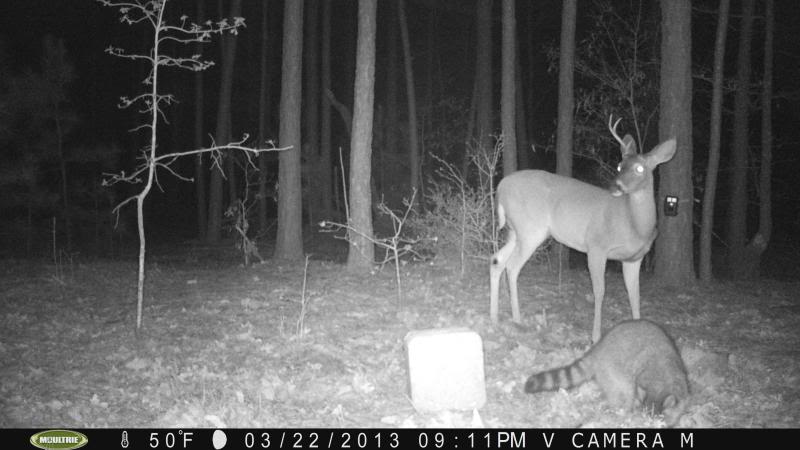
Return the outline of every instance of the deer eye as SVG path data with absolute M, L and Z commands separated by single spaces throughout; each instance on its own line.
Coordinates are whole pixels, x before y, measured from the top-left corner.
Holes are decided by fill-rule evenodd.
M 639 174 L 640 174 L 644 173 L 644 167 L 642 165 L 638 165 L 635 167 L 635 171 Z
M 620 172 L 622 172 L 622 163 L 619 163 L 617 167 L 617 171 Z

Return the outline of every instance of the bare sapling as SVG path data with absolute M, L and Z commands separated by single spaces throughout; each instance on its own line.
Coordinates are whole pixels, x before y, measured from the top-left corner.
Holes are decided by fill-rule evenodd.
M 247 180 L 247 186 L 244 192 L 244 198 L 239 198 L 225 211 L 224 215 L 233 221 L 227 228 L 237 234 L 238 238 L 235 242 L 235 247 L 242 252 L 245 267 L 250 266 L 252 258 L 257 258 L 262 265 L 264 261 L 260 253 L 255 239 L 251 239 L 248 233 L 250 228 L 250 212 L 256 205 L 256 199 L 250 201 L 250 182 L 248 179 L 250 164 L 245 164 L 245 180 Z
M 616 131 L 619 120 L 612 126 L 610 117 L 608 128 L 620 146 L 622 157 L 617 174 L 610 189 L 604 189 L 570 178 L 539 170 L 525 170 L 516 172 L 504 178 L 497 187 L 497 206 L 498 228 L 507 227 L 507 243 L 493 255 L 490 267 L 490 315 L 493 322 L 497 322 L 500 275 L 505 271 L 509 288 L 513 321 L 519 323 L 521 319 L 518 301 L 517 279 L 521 269 L 533 253 L 548 236 L 569 247 L 587 254 L 588 266 L 592 283 L 594 306 L 593 341 L 597 343 L 601 334 L 601 316 L 605 287 L 605 267 L 608 259 L 621 261 L 625 284 L 634 318 L 640 319 L 639 272 L 642 260 L 657 236 L 657 218 L 654 198 L 653 171 L 658 165 L 670 160 L 676 151 L 676 142 L 674 138 L 661 143 L 648 153 L 638 155 L 634 139 L 629 134 L 620 139 Z
M 118 215 L 121 208 L 131 202 L 136 202 L 139 243 L 139 260 L 137 294 L 136 332 L 140 330 L 142 322 L 142 308 L 144 292 L 146 244 L 145 240 L 143 208 L 144 201 L 157 179 L 157 170 L 162 169 L 184 181 L 194 181 L 175 172 L 171 165 L 181 157 L 209 153 L 212 159 L 212 170 L 220 170 L 221 152 L 227 149 L 241 150 L 248 156 L 248 163 L 253 164 L 249 156 L 265 151 L 281 150 L 268 143 L 267 148 L 245 146 L 247 135 L 234 142 L 217 145 L 212 136 L 210 147 L 163 154 L 158 154 L 157 131 L 160 122 L 166 122 L 165 108 L 176 101 L 173 95 L 159 93 L 159 69 L 168 67 L 194 71 L 202 71 L 213 65 L 212 61 L 203 60 L 199 54 L 184 56 L 171 56 L 162 53 L 162 46 L 168 43 L 186 45 L 195 43 L 210 42 L 211 35 L 227 32 L 236 34 L 239 28 L 244 26 L 244 19 L 240 17 L 233 18 L 232 22 L 224 18 L 217 22 L 208 21 L 202 24 L 191 23 L 186 15 L 181 16 L 176 24 L 168 23 L 165 18 L 167 0 L 132 0 L 124 1 L 98 0 L 102 5 L 119 9 L 120 21 L 128 25 L 149 25 L 152 30 L 152 47 L 147 54 L 133 54 L 109 45 L 105 52 L 120 58 L 136 61 L 144 61 L 149 67 L 149 72 L 143 83 L 146 87 L 144 92 L 133 97 L 122 97 L 118 106 L 124 109 L 135 105 L 145 117 L 143 123 L 133 128 L 131 132 L 144 131 L 148 134 L 148 144 L 142 149 L 140 165 L 135 168 L 132 173 L 104 174 L 103 186 L 109 186 L 120 182 L 143 185 L 141 192 L 124 200 L 112 210 Z
M 335 232 L 344 230 L 348 233 L 340 239 L 349 240 L 353 233 L 363 237 L 372 243 L 384 249 L 385 253 L 384 260 L 375 263 L 381 268 L 390 262 L 394 262 L 398 301 L 402 303 L 402 293 L 400 273 L 401 258 L 409 254 L 421 259 L 423 259 L 413 247 L 422 239 L 403 236 L 404 227 L 413 208 L 417 190 L 413 190 L 411 198 L 402 200 L 406 209 L 400 215 L 388 207 L 383 201 L 377 207 L 380 212 L 386 215 L 391 219 L 393 228 L 393 235 L 384 238 L 368 235 L 351 225 L 349 220 L 346 224 L 330 221 L 323 221 L 319 223 L 322 232 Z
M 437 249 L 446 251 L 454 247 L 458 252 L 460 272 L 462 276 L 466 275 L 469 260 L 474 259 L 486 262 L 487 248 L 496 251 L 496 232 L 493 218 L 494 192 L 493 186 L 497 163 L 502 150 L 502 139 L 498 139 L 492 151 L 471 147 L 468 152 L 466 169 L 475 167 L 477 179 L 472 181 L 468 180 L 468 175 L 452 164 L 434 154 L 429 155 L 440 165 L 435 172 L 437 177 L 429 182 L 430 186 L 426 194 L 426 202 L 430 207 L 415 218 L 412 226 L 427 235 L 435 236 Z

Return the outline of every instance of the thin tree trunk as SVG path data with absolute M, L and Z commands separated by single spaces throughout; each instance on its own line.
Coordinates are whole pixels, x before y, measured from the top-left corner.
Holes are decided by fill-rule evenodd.
M 261 33 L 261 44 L 259 57 L 260 61 L 258 129 L 258 140 L 259 146 L 264 145 L 268 138 L 267 131 L 269 120 L 269 74 L 268 62 L 269 46 L 269 10 L 270 4 L 269 0 L 262 0 Z M 262 233 L 266 231 L 268 226 L 267 211 L 267 179 L 268 175 L 267 154 L 262 152 L 258 157 L 259 172 L 258 179 L 258 217 L 259 229 Z
M 515 102 L 515 106 L 516 110 L 515 114 L 518 149 L 518 153 L 519 169 L 529 169 L 532 167 L 530 161 L 530 146 L 527 133 L 527 124 L 525 109 L 525 103 L 522 99 L 524 98 L 524 90 L 522 74 L 521 58 L 519 40 L 515 38 L 515 88 L 517 100 Z
M 492 81 L 492 23 L 491 19 L 492 5 L 492 0 L 478 0 L 476 11 L 477 40 L 476 45 L 476 75 L 478 86 L 478 97 L 476 117 L 478 140 L 482 151 L 491 151 L 491 134 L 493 130 L 491 109 L 493 104 Z
M 349 195 L 350 214 L 349 225 L 359 232 L 350 234 L 347 266 L 350 271 L 362 272 L 370 270 L 374 263 L 374 246 L 370 239 L 373 234 L 372 224 L 370 183 L 371 177 L 371 158 L 374 94 L 376 11 L 377 6 L 375 0 L 359 0 L 358 17 L 358 29 L 354 108 L 351 138 Z M 401 21 L 405 21 L 402 15 L 402 7 L 400 5 Z
M 231 140 L 233 134 L 232 119 L 232 112 L 229 107 L 232 102 L 233 90 L 233 73 L 235 66 L 237 42 L 237 35 L 228 33 L 222 35 L 223 54 L 230 60 L 229 62 L 223 61 L 223 66 L 231 71 L 230 78 L 230 88 L 228 114 L 225 116 L 227 133 L 226 143 Z M 237 164 L 238 153 L 234 152 L 227 152 L 223 157 L 225 164 L 225 171 L 227 176 L 229 196 L 228 201 L 230 205 L 234 204 L 240 197 L 239 168 Z M 231 6 L 230 17 L 237 17 L 241 16 L 241 0 L 233 0 Z M 244 180 L 245 188 L 248 181 Z
M 67 251 L 71 251 L 72 245 L 72 227 L 70 206 L 67 187 L 68 183 L 67 178 L 67 174 L 66 161 L 64 153 L 63 142 L 64 139 L 63 134 L 62 121 L 60 115 L 60 110 L 56 101 L 55 110 L 55 119 L 56 131 L 57 147 L 59 158 L 59 165 L 61 176 L 62 202 L 63 208 L 63 217 L 65 225 L 66 247 Z
M 397 155 L 397 144 L 398 104 L 397 100 L 398 86 L 397 68 L 398 50 L 398 24 L 395 14 L 385 14 L 387 22 L 387 44 L 388 50 L 387 54 L 386 87 L 386 104 L 384 126 L 385 151 L 382 153 L 389 158 L 395 158 Z M 382 187 L 386 187 L 385 179 L 386 164 L 380 164 L 379 170 L 381 171 Z M 392 178 L 393 182 L 397 179 Z
M 195 158 L 194 174 L 195 182 L 196 216 L 198 231 L 198 239 L 205 240 L 208 223 L 207 225 L 206 172 L 204 168 L 204 160 L 203 153 L 199 153 Z M 203 147 L 204 116 L 204 84 L 203 71 L 195 71 L 194 120 L 194 147 L 199 148 Z M 201 24 L 204 20 L 204 0 L 197 0 L 197 20 Z M 201 54 L 203 43 L 196 43 L 195 50 L 197 54 Z
M 707 173 L 705 182 L 700 239 L 699 262 L 699 274 L 702 281 L 707 282 L 712 279 L 712 267 L 711 263 L 714 211 L 721 141 L 722 109 L 723 94 L 724 58 L 729 14 L 730 0 L 721 0 L 720 2 L 715 47 L 710 128 L 710 138 Z
M 435 93 L 434 82 L 435 55 L 436 47 L 435 43 L 436 39 L 436 8 L 429 11 L 426 23 L 426 64 L 425 62 L 426 90 L 425 123 L 422 128 L 429 132 L 433 128 L 435 107 L 434 102 Z M 430 163 L 430 155 L 426 148 L 426 141 L 424 138 L 425 131 L 420 139 L 420 171 L 419 190 L 424 193 L 426 189 L 426 181 L 432 177 L 435 169 L 435 165 Z M 424 196 L 420 195 L 418 200 L 415 196 L 415 201 L 424 202 Z
M 333 198 L 332 169 L 331 114 L 331 103 L 327 95 L 322 95 L 321 104 L 321 128 L 320 177 L 322 208 L 325 218 L 331 219 L 334 213 L 333 204 Z M 322 9 L 322 26 L 321 73 L 322 92 L 328 92 L 331 88 L 331 49 L 330 45 L 331 31 L 331 0 L 323 0 Z
M 306 199 L 309 223 L 314 223 L 314 211 L 320 209 L 321 185 L 315 181 L 318 180 L 318 173 L 322 171 L 321 162 L 319 158 L 319 106 L 320 102 L 319 55 L 319 0 L 306 0 L 306 23 L 304 27 L 306 34 L 304 41 L 305 48 L 304 57 L 305 87 L 304 93 L 305 99 L 302 113 L 304 129 L 303 138 L 303 151 L 306 157 L 308 171 L 306 175 L 311 182 L 307 182 Z
M 278 218 L 275 257 L 279 259 L 300 259 L 303 254 L 302 229 L 301 145 L 301 94 L 303 34 L 303 1 L 285 1 L 282 74 L 280 112 L 280 126 L 279 139 L 281 147 L 292 146 L 290 150 L 279 152 L 279 181 Z
M 574 99 L 575 36 L 577 8 L 577 0 L 564 0 L 562 9 L 559 60 L 559 88 L 556 151 L 556 173 L 568 177 L 572 177 L 574 121 L 575 104 Z M 559 267 L 569 264 L 570 249 L 562 244 L 558 244 L 557 252 L 559 260 Z
M 761 170 L 759 179 L 760 189 L 760 218 L 758 235 L 760 235 L 763 243 L 762 253 L 770 241 L 772 229 L 771 189 L 772 157 L 772 117 L 771 110 L 772 106 L 773 88 L 774 18 L 774 0 L 766 0 L 766 13 L 764 56 L 764 69 L 762 99 L 762 116 L 761 129 L 762 139 Z
M 772 226 L 772 204 L 771 200 L 772 164 L 772 120 L 773 60 L 774 23 L 774 0 L 766 0 L 763 84 L 761 99 L 762 116 L 761 125 L 761 163 L 759 177 L 759 226 L 758 230 L 748 245 L 747 254 L 748 259 L 747 263 L 752 269 L 744 275 L 755 278 L 759 273 L 761 258 L 771 240 Z
M 577 0 L 564 0 L 562 12 L 559 63 L 559 94 L 556 152 L 556 172 L 561 175 L 572 177 L 572 170 L 573 139 L 574 127 L 574 112 L 575 108 L 574 97 L 575 36 Z
M 420 166 L 419 143 L 416 100 L 412 61 L 410 50 L 410 45 L 404 5 L 404 0 L 398 0 L 398 14 L 400 26 L 403 51 L 407 93 L 409 130 L 409 153 L 410 175 L 410 190 L 418 190 L 420 186 Z
M 691 45 L 691 0 L 661 0 L 662 19 L 660 103 L 659 133 L 661 142 L 674 137 L 677 141 L 677 150 L 672 160 L 661 166 L 657 206 L 662 205 L 665 194 L 678 196 L 680 202 L 677 216 L 662 218 L 659 228 L 659 235 L 656 241 L 655 270 L 658 277 L 668 285 L 684 286 L 693 282 L 695 277 L 693 259 L 693 233 L 692 222 L 693 208 L 692 161 L 692 108 Z
M 478 98 L 479 94 L 478 85 L 478 80 L 476 75 L 473 82 L 473 87 L 472 94 L 468 116 L 468 120 L 464 151 L 462 162 L 461 171 L 462 176 L 467 177 L 470 163 L 470 151 L 475 142 L 475 133 L 477 109 Z
M 228 143 L 231 137 L 230 122 L 233 82 L 234 57 L 236 40 L 232 36 L 223 38 L 224 57 L 222 66 L 215 138 L 217 143 L 222 144 Z M 206 241 L 210 243 L 218 243 L 221 237 L 221 228 L 223 209 L 223 186 L 221 168 L 215 168 L 212 172 L 211 177 L 208 213 L 208 229 L 206 237 Z M 230 14 L 233 18 L 241 15 L 241 0 L 232 0 Z M 230 191 L 231 196 L 235 196 L 235 191 Z
M 748 131 L 749 88 L 751 72 L 751 48 L 754 7 L 754 0 L 743 0 L 742 21 L 739 39 L 739 50 L 737 60 L 737 88 L 734 99 L 734 130 L 732 146 L 730 190 L 731 203 L 728 210 L 728 223 L 727 238 L 729 247 L 728 264 L 731 276 L 737 277 L 744 261 L 744 248 L 746 244 L 747 224 L 747 206 L 748 200 L 747 187 Z
M 503 24 L 502 37 L 502 71 L 501 88 L 502 92 L 501 107 L 503 142 L 503 175 L 507 176 L 517 170 L 517 149 L 515 112 L 516 108 L 515 78 L 514 74 L 516 53 L 515 48 L 516 33 L 515 0 L 502 0 L 502 20 Z

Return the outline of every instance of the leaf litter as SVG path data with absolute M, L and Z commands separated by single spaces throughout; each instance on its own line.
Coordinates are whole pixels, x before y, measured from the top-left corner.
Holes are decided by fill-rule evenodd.
M 593 382 L 570 391 L 526 395 L 521 390 L 529 373 L 571 362 L 588 348 L 593 309 L 584 297 L 592 289 L 585 270 L 564 271 L 560 276 L 545 265 L 527 265 L 520 278 L 523 324 L 511 324 L 506 295 L 501 293 L 501 321 L 495 326 L 488 319 L 488 275 L 484 267 L 473 267 L 463 278 L 443 265 L 407 264 L 402 267 L 403 298 L 398 301 L 393 269 L 362 276 L 349 275 L 341 264 L 313 259 L 308 268 L 307 306 L 302 328 L 297 328 L 304 265 L 268 263 L 247 267 L 173 255 L 148 273 L 145 324 L 137 339 L 133 331 L 135 308 L 135 265 L 128 262 L 98 261 L 81 264 L 59 283 L 47 282 L 50 265 L 25 260 L 8 264 L 0 276 L 0 295 L 4 307 L 0 319 L 0 378 L 0 426 L 49 427 L 387 427 L 581 427 L 663 427 L 662 419 L 640 412 L 617 411 L 607 405 Z M 642 275 L 642 316 L 662 323 L 676 339 L 689 370 L 693 397 L 681 425 L 703 427 L 800 427 L 800 302 L 797 283 L 763 280 L 753 283 L 730 282 L 675 290 L 663 290 Z M 439 327 L 469 327 L 480 334 L 484 343 L 487 403 L 480 411 L 416 412 L 410 402 L 403 339 L 408 331 Z M 631 315 L 620 274 L 609 270 L 604 328 Z

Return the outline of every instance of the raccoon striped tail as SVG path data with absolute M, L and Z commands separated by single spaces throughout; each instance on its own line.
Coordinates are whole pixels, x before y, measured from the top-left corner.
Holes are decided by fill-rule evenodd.
M 526 393 L 533 393 L 543 391 L 551 391 L 563 388 L 568 389 L 575 387 L 587 381 L 592 378 L 593 374 L 588 371 L 586 366 L 582 360 L 578 360 L 570 365 L 531 375 L 527 380 L 524 389 Z

